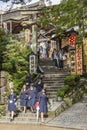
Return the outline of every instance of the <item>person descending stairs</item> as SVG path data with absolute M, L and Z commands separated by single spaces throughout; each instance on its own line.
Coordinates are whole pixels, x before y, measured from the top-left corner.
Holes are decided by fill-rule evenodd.
M 64 78 L 68 75 L 69 75 L 69 73 L 63 70 L 59 70 L 57 67 L 53 66 L 52 61 L 52 59 L 51 61 L 48 57 L 47 59 L 44 59 L 40 60 L 40 64 L 39 64 L 42 69 L 43 69 L 44 73 L 45 74 L 41 74 L 42 79 L 44 84 L 43 88 L 47 89 L 46 90 L 46 94 L 50 102 L 50 99 L 55 100 L 56 98 L 56 94 L 59 89 L 63 86 L 64 82 Z M 39 117 L 40 115 L 38 117 L 37 113 L 32 113 L 30 110 L 26 109 L 26 112 L 22 112 L 19 110 L 20 106 L 21 105 L 17 106 L 18 108 L 19 106 L 18 111 L 18 112 L 16 116 L 14 116 L 14 120 L 12 122 L 10 121 L 10 117 L 8 112 L 7 111 L 6 116 L 2 116 L 0 119 L 0 123 L 17 123 L 30 124 L 40 124 L 41 122 L 41 118 Z M 51 117 L 45 118 L 45 123 L 48 122 L 49 119 L 50 121 Z

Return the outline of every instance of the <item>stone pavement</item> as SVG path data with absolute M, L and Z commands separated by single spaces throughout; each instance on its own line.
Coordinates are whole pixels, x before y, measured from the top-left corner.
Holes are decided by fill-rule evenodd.
M 85 96 L 81 101 L 75 104 L 70 108 L 67 110 L 63 112 L 58 116 L 47 123 L 46 125 L 51 126 L 61 127 L 66 128 L 72 128 L 84 130 L 87 130 L 87 97 Z
M 49 127 L 41 125 L 37 126 L 26 124 L 0 124 L 0 130 L 50 130 L 48 129 L 53 130 L 75 130 L 73 129 L 59 128 L 53 127 Z

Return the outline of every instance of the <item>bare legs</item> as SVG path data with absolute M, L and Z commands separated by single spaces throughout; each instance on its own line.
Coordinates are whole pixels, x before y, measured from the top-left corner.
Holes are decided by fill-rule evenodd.
M 22 112 L 25 113 L 26 113 L 26 106 L 22 106 L 21 109 Z
M 11 111 L 10 115 L 11 113 L 11 122 L 14 118 L 15 112 L 13 111 Z
M 41 121 L 43 124 L 44 120 L 44 114 L 45 113 L 41 112 Z
M 22 107 L 24 108 L 23 112 L 26 113 L 26 106 Z

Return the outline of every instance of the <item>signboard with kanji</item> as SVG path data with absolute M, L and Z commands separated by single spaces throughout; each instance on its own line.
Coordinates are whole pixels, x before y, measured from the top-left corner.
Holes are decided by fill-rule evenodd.
M 30 55 L 29 58 L 29 67 L 30 73 L 36 73 L 36 66 L 35 55 Z
M 30 40 L 30 31 L 31 30 L 27 29 L 25 31 L 25 41 L 27 44 Z
M 71 74 L 76 74 L 76 57 L 75 53 L 76 55 L 75 50 L 70 50 L 70 61 L 71 65 L 70 63 L 71 70 Z
M 81 74 L 80 75 L 83 73 L 82 62 L 82 45 L 76 45 L 76 64 L 77 74 Z

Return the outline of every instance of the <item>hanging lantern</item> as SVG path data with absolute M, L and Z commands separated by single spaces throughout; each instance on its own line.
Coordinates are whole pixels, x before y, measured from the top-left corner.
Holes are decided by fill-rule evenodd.
M 77 39 L 76 35 L 71 35 L 69 39 L 69 42 L 71 46 L 75 46 L 76 44 L 76 37 Z

